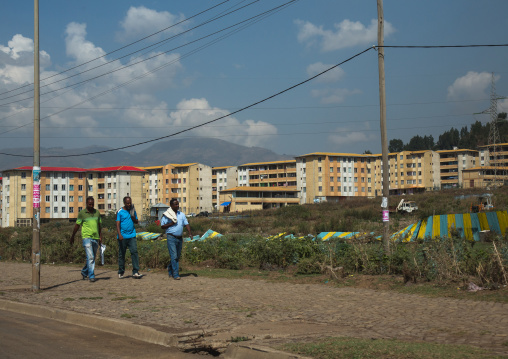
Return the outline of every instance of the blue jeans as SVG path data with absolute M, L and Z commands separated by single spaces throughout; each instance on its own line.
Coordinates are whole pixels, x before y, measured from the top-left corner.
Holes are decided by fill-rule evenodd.
M 95 278 L 94 270 L 95 266 L 95 258 L 98 247 L 98 241 L 94 239 L 90 238 L 83 238 L 82 243 L 86 253 L 86 262 L 81 272 L 83 276 L 88 276 L 89 279 Z
M 181 256 L 182 249 L 183 239 L 176 238 L 170 234 L 167 234 L 167 245 L 170 257 L 171 257 L 170 263 L 168 265 L 168 272 L 169 276 L 175 278 L 179 277 L 179 260 Z
M 118 259 L 119 265 L 118 273 L 123 275 L 125 270 L 125 258 L 127 247 L 129 250 L 131 255 L 132 265 L 132 274 L 139 273 L 139 257 L 137 247 L 137 240 L 135 236 L 131 238 L 124 238 L 122 241 L 118 240 L 119 248 L 119 255 Z

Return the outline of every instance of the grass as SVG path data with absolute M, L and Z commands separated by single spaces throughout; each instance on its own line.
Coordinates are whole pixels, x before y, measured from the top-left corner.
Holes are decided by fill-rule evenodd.
M 328 338 L 316 342 L 308 343 L 293 343 L 281 345 L 278 349 L 312 357 L 318 359 L 365 358 L 388 359 L 405 359 L 409 358 L 418 359 L 424 359 L 428 358 L 443 359 L 501 358 L 501 356 L 486 352 L 485 349 L 476 348 L 464 345 L 454 345 L 427 343 L 407 342 L 399 340 L 377 339 Z
M 80 297 L 79 300 L 99 300 L 103 299 L 103 297 Z
M 136 316 L 137 315 L 125 313 L 120 316 L 123 318 L 135 318 Z
M 134 296 L 122 296 L 120 297 L 116 297 L 111 299 L 111 301 L 121 301 L 129 299 L 133 299 L 133 300 L 137 298 Z

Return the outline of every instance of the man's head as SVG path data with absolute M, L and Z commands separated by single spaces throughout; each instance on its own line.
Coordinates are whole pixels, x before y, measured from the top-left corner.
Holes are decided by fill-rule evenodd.
M 88 196 L 90 197 L 87 197 L 86 202 L 86 207 L 88 211 L 92 211 L 94 208 L 94 198 L 92 196 Z
M 174 198 L 170 200 L 170 206 L 173 210 L 176 213 L 179 209 L 179 203 L 177 199 L 175 198 Z
M 126 209 L 129 210 L 132 206 L 132 201 L 131 197 L 127 196 L 123 198 L 123 202 Z

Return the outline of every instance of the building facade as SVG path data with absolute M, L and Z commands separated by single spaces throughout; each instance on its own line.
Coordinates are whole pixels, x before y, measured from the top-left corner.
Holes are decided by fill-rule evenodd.
M 228 188 L 233 188 L 238 186 L 238 167 L 234 166 L 225 166 L 221 167 L 212 167 L 212 201 L 215 209 L 220 210 L 220 192 Z
M 451 150 L 443 150 L 437 151 L 440 157 L 440 175 L 441 187 L 442 189 L 463 187 L 463 171 L 475 167 L 479 160 L 479 152 L 477 151 L 466 149 L 455 149 Z
M 142 208 L 142 181 L 143 171 L 135 167 L 119 166 L 115 167 L 90 169 L 62 167 L 42 167 L 40 178 L 40 213 L 41 223 L 46 223 L 52 220 L 66 220 L 75 221 L 79 212 L 86 207 L 86 198 L 90 196 L 94 197 L 95 207 L 103 214 L 116 211 L 123 205 L 123 196 L 131 196 L 133 204 L 138 208 Z M 3 171 L 2 212 L 2 226 L 31 226 L 33 218 L 33 180 L 32 167 L 27 166 Z

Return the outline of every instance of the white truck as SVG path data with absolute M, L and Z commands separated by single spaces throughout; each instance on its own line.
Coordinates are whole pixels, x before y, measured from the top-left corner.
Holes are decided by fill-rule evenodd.
M 402 198 L 398 205 L 393 211 L 393 212 L 406 213 L 413 213 L 413 212 L 418 210 L 418 207 L 414 201 L 408 201 Z

